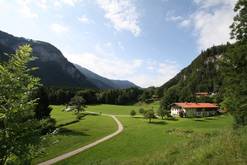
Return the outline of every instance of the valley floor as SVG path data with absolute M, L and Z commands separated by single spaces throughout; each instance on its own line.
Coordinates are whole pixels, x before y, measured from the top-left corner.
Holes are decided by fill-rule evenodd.
M 148 108 L 157 106 L 155 104 L 153 105 L 146 105 L 126 106 L 102 105 L 88 106 L 87 110 L 95 112 L 118 115 L 117 117 L 123 124 L 124 130 L 121 134 L 90 149 L 72 157 L 57 163 L 62 165 L 69 164 L 155 164 L 185 164 L 191 164 L 194 156 L 199 164 L 201 160 L 207 163 L 204 159 L 209 159 L 215 155 L 220 154 L 223 156 L 229 156 L 223 154 L 231 154 L 231 152 L 227 153 L 220 153 L 221 152 L 215 153 L 214 147 L 224 150 L 229 148 L 221 149 L 224 141 L 218 136 L 222 135 L 229 136 L 228 142 L 237 138 L 233 132 L 232 134 L 232 119 L 230 115 L 225 115 L 214 117 L 190 119 L 182 118 L 172 121 L 168 120 L 154 119 L 152 123 L 149 122 L 141 117 L 128 117 L 128 115 L 132 109 L 138 110 L 141 107 Z M 46 155 L 41 158 L 38 158 L 36 162 L 46 160 L 89 143 L 98 138 L 116 131 L 116 125 L 112 119 L 100 115 L 98 116 L 87 116 L 76 127 L 79 131 L 87 134 L 87 136 L 83 135 L 73 136 L 75 135 L 56 135 L 50 139 L 54 141 L 60 139 L 57 145 L 47 146 Z M 245 163 L 246 159 L 242 158 L 244 155 L 239 154 L 237 158 L 233 156 L 231 161 L 237 164 Z M 61 114 L 56 117 L 62 107 L 60 106 L 55 108 L 54 115 L 55 118 L 60 118 L 60 122 L 61 122 L 69 117 L 62 118 Z M 235 143 L 227 147 L 237 147 L 239 143 Z M 69 129 L 74 129 L 75 124 L 68 125 Z M 246 140 L 240 141 L 238 142 L 246 144 Z M 241 151 L 245 149 L 247 150 L 245 146 Z M 215 160 L 221 160 L 220 157 Z M 210 151 L 213 155 L 208 154 Z M 192 152 L 197 150 L 197 153 Z M 178 161 L 183 158 L 183 161 Z M 235 152 L 241 152 L 235 150 Z

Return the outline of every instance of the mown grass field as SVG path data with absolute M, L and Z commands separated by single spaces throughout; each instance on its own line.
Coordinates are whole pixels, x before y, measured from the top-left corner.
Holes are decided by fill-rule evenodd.
M 232 127 L 232 118 L 229 115 L 221 116 L 207 118 L 193 119 L 180 119 L 176 121 L 171 121 L 156 119 L 150 124 L 146 119 L 141 118 L 123 117 L 118 117 L 124 126 L 124 131 L 120 135 L 89 150 L 63 161 L 56 163 L 61 165 L 70 164 L 122 164 L 136 164 L 132 162 L 139 164 L 144 164 L 149 161 L 141 162 L 139 160 L 149 159 L 150 157 L 154 157 L 158 155 L 157 153 L 163 153 L 174 148 L 175 145 L 183 145 L 191 141 L 192 137 L 199 136 L 202 138 L 223 130 L 230 130 Z M 96 106 L 88 106 L 87 110 L 92 111 L 113 114 L 124 115 L 129 114 L 130 110 L 133 109 L 138 110 L 141 106 L 125 106 L 103 105 L 98 105 Z M 145 108 L 149 108 L 155 105 L 145 105 Z M 160 164 L 154 162 L 149 164 Z
M 34 158 L 33 164 L 44 161 L 50 159 L 67 152 L 78 148 L 92 142 L 113 132 L 117 129 L 117 125 L 110 117 L 102 116 L 94 116 L 88 115 L 83 119 L 79 122 L 65 126 L 61 127 L 61 132 L 55 135 L 49 135 L 45 137 L 44 144 L 45 142 L 44 149 L 44 153 L 40 155 L 35 159 Z M 56 119 L 58 125 L 67 123 L 75 120 L 75 115 L 71 112 L 65 112 L 61 110 L 65 107 L 63 106 L 53 106 L 53 110 L 51 116 Z
M 159 102 L 155 102 L 152 104 L 143 104 L 137 105 L 139 104 L 127 106 L 113 105 L 104 104 L 100 105 L 91 105 L 87 106 L 86 111 L 91 111 L 100 113 L 100 112 L 108 114 L 119 115 L 129 115 L 131 110 L 135 110 L 137 114 L 139 114 L 139 110 L 141 107 L 147 110 L 153 108 L 155 110 L 157 110 L 159 106 Z

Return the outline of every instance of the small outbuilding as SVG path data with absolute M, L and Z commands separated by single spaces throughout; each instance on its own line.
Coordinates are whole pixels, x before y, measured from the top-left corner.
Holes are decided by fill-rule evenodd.
M 216 104 L 210 103 L 196 103 L 178 102 L 180 103 L 176 103 L 172 104 L 171 109 L 171 115 L 175 117 L 177 116 L 184 117 L 200 117 L 213 116 L 217 114 L 218 112 L 218 107 Z

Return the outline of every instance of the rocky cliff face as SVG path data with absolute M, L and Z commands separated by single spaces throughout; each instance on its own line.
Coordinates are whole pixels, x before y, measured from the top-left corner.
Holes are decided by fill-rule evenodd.
M 39 58 L 33 62 L 29 65 L 34 66 L 39 68 L 33 75 L 40 77 L 43 84 L 50 86 L 73 87 L 96 88 L 96 86 L 85 77 L 73 64 L 69 62 L 57 48 L 50 44 L 45 42 L 26 39 L 24 38 L 16 37 L 7 33 L 0 31 L 0 60 L 6 60 L 7 56 L 4 56 L 4 52 L 9 54 L 12 53 L 21 45 L 26 44 L 30 44 L 33 50 L 33 55 Z

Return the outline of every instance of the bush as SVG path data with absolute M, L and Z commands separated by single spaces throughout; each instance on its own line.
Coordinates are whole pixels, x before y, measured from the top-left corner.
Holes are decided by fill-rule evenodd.
M 136 111 L 135 110 L 131 110 L 130 114 L 131 116 L 135 116 L 136 115 Z
M 40 121 L 41 125 L 41 132 L 43 135 L 49 133 L 50 133 L 55 130 L 56 126 L 55 127 L 56 123 L 56 120 L 52 118 L 45 118 L 47 119 L 43 119 Z
M 140 108 L 139 111 L 140 114 L 144 114 L 145 110 L 142 108 Z

